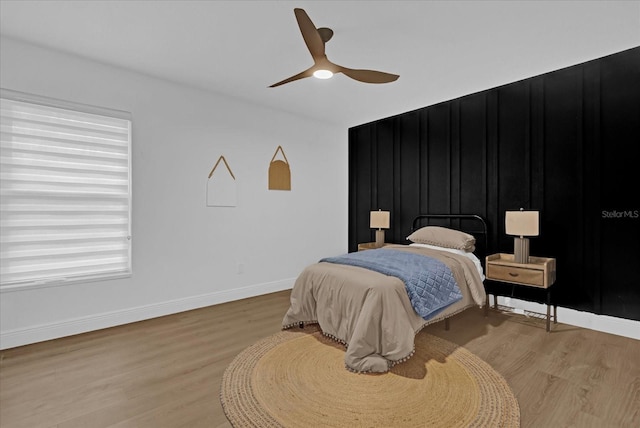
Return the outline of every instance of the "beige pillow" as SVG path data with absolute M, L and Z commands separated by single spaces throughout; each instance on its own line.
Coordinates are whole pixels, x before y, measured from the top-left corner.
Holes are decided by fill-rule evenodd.
M 434 245 L 442 247 L 463 250 L 469 252 L 475 251 L 475 236 L 457 230 L 436 226 L 426 226 L 415 231 L 406 238 L 412 242 L 417 243 Z

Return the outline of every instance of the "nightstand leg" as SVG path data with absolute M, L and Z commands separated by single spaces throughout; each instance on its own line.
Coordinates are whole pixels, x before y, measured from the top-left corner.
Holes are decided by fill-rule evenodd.
M 554 313 L 554 324 L 557 324 L 557 306 L 555 305 L 553 305 L 554 310 L 553 315 Z
M 498 295 L 494 294 L 494 309 L 497 310 L 498 308 L 497 300 L 497 296 Z
M 547 303 L 546 322 L 546 331 L 549 332 L 550 330 L 550 308 L 551 304 L 550 293 L 549 289 L 547 289 Z
M 546 322 L 546 331 L 549 332 L 550 330 L 550 306 L 548 305 L 547 304 Z

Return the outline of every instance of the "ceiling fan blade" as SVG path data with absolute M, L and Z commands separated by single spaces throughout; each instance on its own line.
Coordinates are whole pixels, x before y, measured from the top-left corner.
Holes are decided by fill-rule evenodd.
M 367 83 L 377 83 L 375 84 L 388 83 L 393 82 L 399 78 L 399 75 L 379 71 L 360 69 L 352 69 L 340 66 L 337 66 L 340 72 L 355 80 Z
M 315 61 L 324 57 L 325 55 L 325 45 L 316 27 L 303 9 L 295 8 L 294 11 L 301 33 L 310 53 Z
M 275 87 L 297 80 L 312 76 L 313 74 L 313 68 L 309 68 L 309 69 L 288 78 L 276 83 L 268 86 L 272 88 Z

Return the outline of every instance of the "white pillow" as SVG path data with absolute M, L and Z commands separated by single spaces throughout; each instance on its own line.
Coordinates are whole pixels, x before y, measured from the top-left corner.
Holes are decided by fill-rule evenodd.
M 485 276 L 483 270 L 481 262 L 474 253 L 458 249 L 443 247 L 427 244 L 415 243 L 411 243 L 409 246 L 419 247 L 432 249 L 437 250 L 450 252 L 456 254 L 462 255 L 470 259 L 474 264 L 483 282 L 485 280 Z

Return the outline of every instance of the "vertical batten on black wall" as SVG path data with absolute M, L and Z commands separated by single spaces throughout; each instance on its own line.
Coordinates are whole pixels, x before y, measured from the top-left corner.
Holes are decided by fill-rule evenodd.
M 541 235 L 531 240 L 531 254 L 557 258 L 558 267 L 555 300 L 561 306 L 640 321 L 640 244 L 640 201 L 638 197 L 639 169 L 635 151 L 640 141 L 640 49 L 634 48 L 592 61 L 352 128 L 349 132 L 349 178 L 350 182 L 349 249 L 354 252 L 359 242 L 371 241 L 367 212 L 379 208 L 391 211 L 392 224 L 386 240 L 404 244 L 414 216 L 419 213 L 478 213 L 486 219 L 489 227 L 489 244 L 492 252 L 513 252 L 513 239 L 504 233 L 504 211 L 522 207 L 541 211 Z M 516 292 L 515 297 L 535 298 L 525 290 Z

